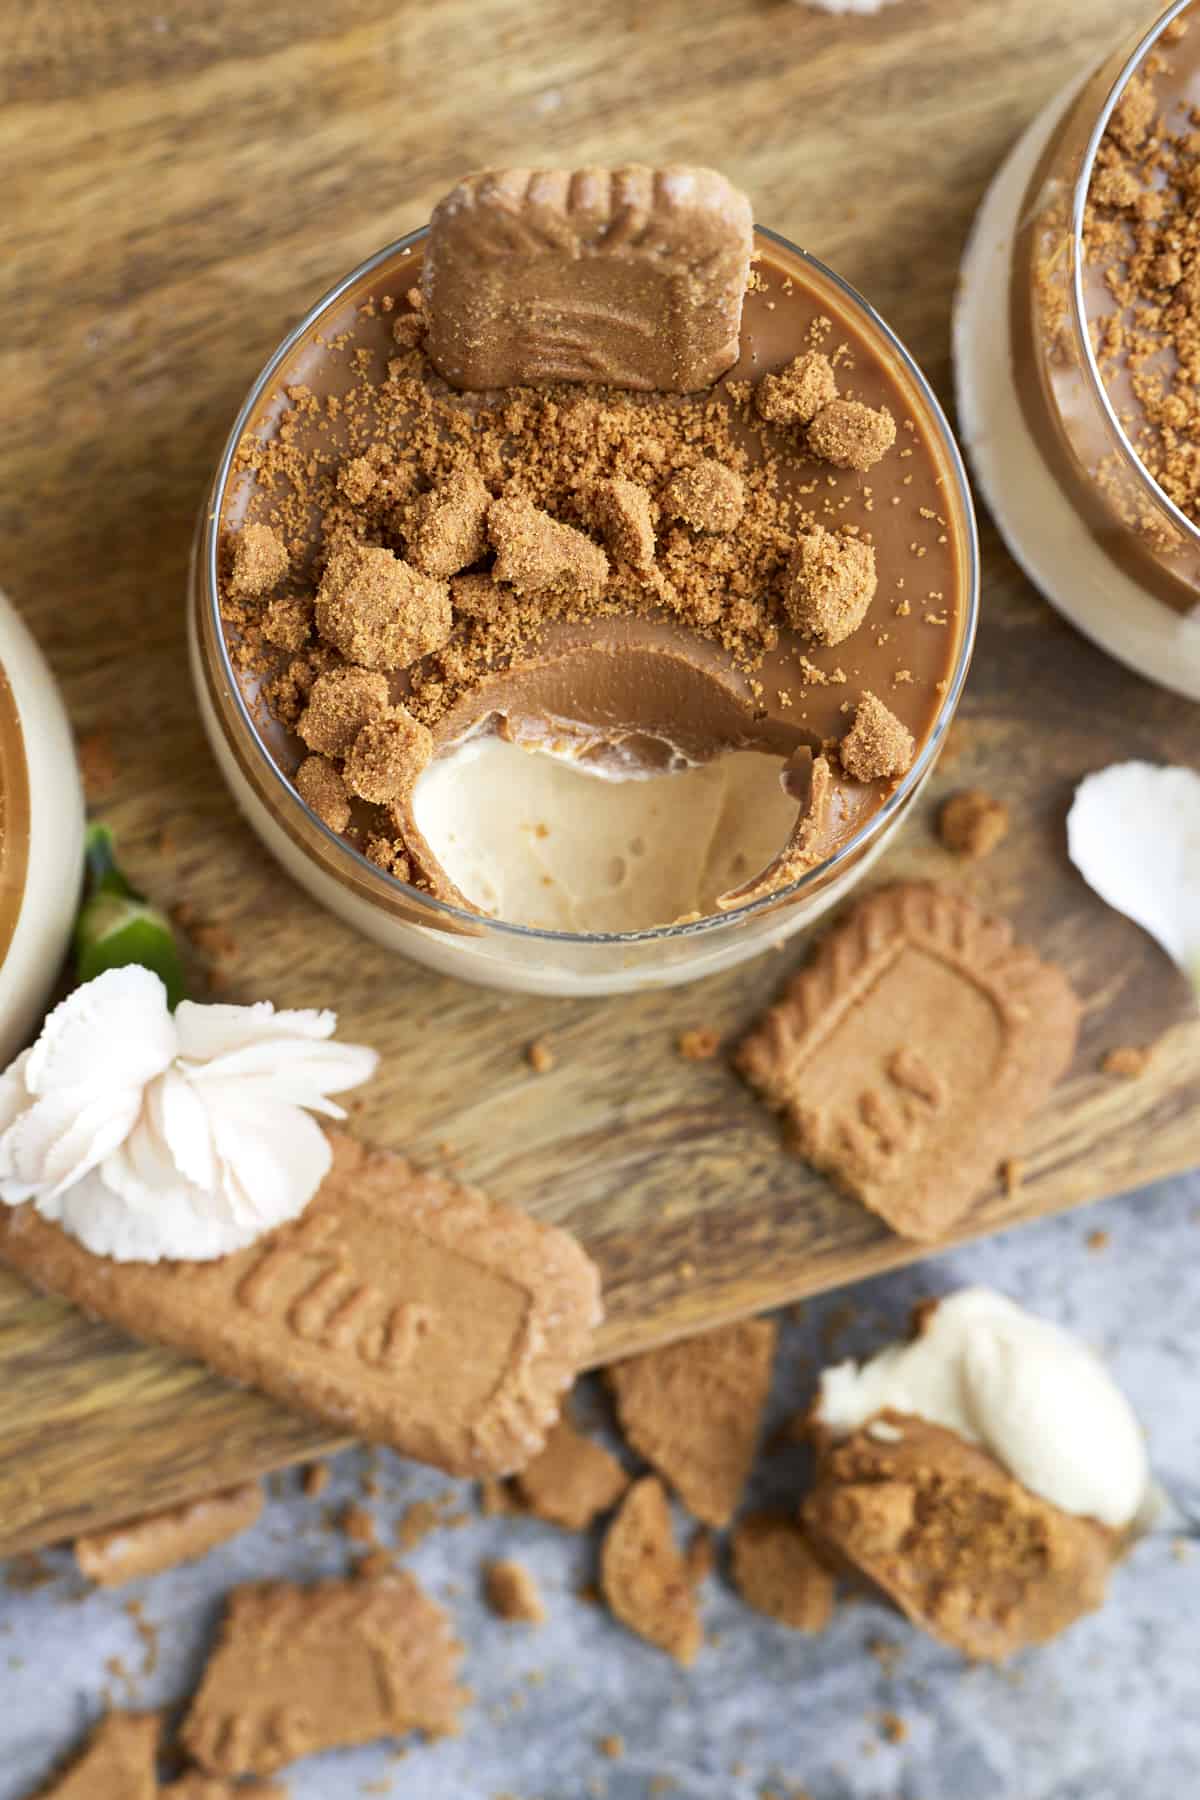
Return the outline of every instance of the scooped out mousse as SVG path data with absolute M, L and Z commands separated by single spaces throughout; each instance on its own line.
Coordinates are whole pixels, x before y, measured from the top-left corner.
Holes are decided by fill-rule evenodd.
M 344 333 L 303 342 L 240 443 L 222 517 L 222 620 L 231 657 L 264 742 L 312 812 L 385 871 L 436 898 L 515 923 L 580 933 L 637 931 L 724 912 L 782 889 L 825 861 L 885 804 L 933 731 L 966 628 L 965 526 L 946 450 L 927 429 L 911 372 L 783 246 L 753 235 L 749 203 L 713 171 L 629 169 L 567 173 L 498 172 L 465 180 L 436 209 L 427 239 L 377 278 Z

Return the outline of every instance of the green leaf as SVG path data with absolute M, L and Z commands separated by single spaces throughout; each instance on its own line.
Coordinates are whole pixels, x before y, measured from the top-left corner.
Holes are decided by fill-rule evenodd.
M 133 889 L 116 862 L 113 837 L 107 826 L 92 824 L 86 836 L 86 895 L 76 925 L 74 944 L 77 978 L 82 984 L 111 968 L 140 964 L 158 974 L 166 987 L 168 1004 L 172 1011 L 186 994 L 185 976 L 177 943 L 168 918 Z

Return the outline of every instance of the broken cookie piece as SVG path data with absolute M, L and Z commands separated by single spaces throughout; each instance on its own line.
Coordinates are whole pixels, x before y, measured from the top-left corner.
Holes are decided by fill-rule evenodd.
M 613 558 L 619 563 L 625 563 L 639 573 L 645 573 L 653 567 L 655 554 L 655 536 L 650 492 L 640 482 L 618 477 L 598 483 L 593 498 L 596 516 Z
M 611 170 L 490 170 L 462 181 L 433 209 L 422 272 L 428 354 L 441 375 L 455 387 L 480 390 L 569 380 L 645 390 L 688 392 L 708 387 L 737 360 L 741 314 L 753 246 L 750 202 L 718 173 L 701 167 L 629 165 Z
M 38 1792 L 37 1800 L 157 1800 L 156 1754 L 161 1722 L 158 1715 L 111 1712 L 98 1722 L 80 1753 L 60 1777 Z
M 348 665 L 318 675 L 312 684 L 306 705 L 297 722 L 296 731 L 310 751 L 330 757 L 343 757 L 349 752 L 362 727 L 386 713 L 389 705 L 389 688 L 387 677 L 379 672 Z
M 835 646 L 854 634 L 866 617 L 877 586 L 875 555 L 872 546 L 854 534 L 829 531 L 818 524 L 800 535 L 784 578 L 783 603 L 790 622 L 803 636 L 826 646 Z
M 983 1448 L 923 1419 L 890 1411 L 842 1441 L 828 1441 L 820 1456 L 816 1482 L 803 1507 L 804 1525 L 823 1554 L 879 1587 L 915 1624 L 974 1660 L 1000 1661 L 1024 1646 L 1045 1643 L 1103 1603 L 1108 1577 L 1120 1548 L 1120 1536 L 1095 1520 L 1070 1514 L 1024 1488 Z
M 413 718 L 403 706 L 397 705 L 362 727 L 345 758 L 343 773 L 344 783 L 349 792 L 373 804 L 394 806 L 409 795 L 417 778 L 432 757 L 432 737 L 428 728 Z
M 233 539 L 233 554 L 229 582 L 230 592 L 239 597 L 257 598 L 266 594 L 279 583 L 288 572 L 290 559 L 286 547 L 276 531 L 263 523 L 246 523 L 241 526 Z
M 833 365 L 827 355 L 818 351 L 810 351 L 797 356 L 779 374 L 768 374 L 760 379 L 754 390 L 754 403 L 759 416 L 771 423 L 782 425 L 808 425 L 821 409 L 839 398 Z
M 613 1508 L 629 1486 L 629 1477 L 617 1459 L 601 1445 L 579 1432 L 564 1414 L 551 1433 L 542 1452 L 516 1475 L 516 1487 L 524 1503 L 540 1518 L 570 1531 L 583 1531 L 601 1514 Z
M 452 619 L 448 586 L 398 558 L 389 549 L 352 542 L 339 545 L 328 560 L 317 595 L 316 622 L 320 635 L 350 661 L 376 672 L 402 669 L 446 644 L 452 632 Z
M 844 772 L 853 780 L 865 783 L 900 777 L 910 768 L 915 754 L 915 740 L 906 727 L 874 694 L 865 691 L 856 709 L 853 724 L 838 745 L 838 755 Z
M 493 571 L 495 580 L 506 582 L 520 595 L 560 595 L 580 599 L 598 597 L 608 580 L 609 568 L 606 554 L 583 533 L 561 523 L 523 498 L 512 497 L 493 501 L 487 516 L 488 536 L 497 553 Z
M 903 1235 L 930 1241 L 950 1229 L 991 1181 L 1000 1163 L 1018 1148 L 1023 1125 L 1071 1061 L 1078 1033 L 1080 1006 L 1064 973 L 1015 943 L 1009 925 L 980 912 L 960 895 L 925 884 L 890 887 L 865 898 L 820 944 L 813 957 L 738 1050 L 737 1066 L 772 1108 L 784 1114 L 794 1148 Z
M 492 496 L 476 470 L 457 473 L 414 503 L 407 543 L 409 558 L 415 568 L 430 576 L 449 577 L 467 568 L 485 554 L 488 545 L 486 520 Z
M 741 521 L 745 507 L 744 483 L 737 471 L 710 456 L 673 475 L 665 490 L 662 503 L 669 514 L 699 532 L 717 534 L 729 532 Z
M 821 407 L 808 427 L 807 444 L 811 454 L 837 467 L 865 472 L 872 468 L 893 446 L 896 436 L 895 420 L 887 408 L 873 409 L 859 402 L 839 399 Z
M 322 823 L 337 834 L 344 831 L 350 820 L 351 810 L 349 794 L 341 773 L 333 763 L 323 756 L 313 755 L 306 758 L 296 772 L 295 784 L 297 792 Z
M 80 1536 L 73 1545 L 79 1572 L 102 1587 L 113 1587 L 199 1558 L 253 1526 L 262 1512 L 263 1494 L 260 1483 L 252 1482 L 146 1516 L 110 1530 Z
M 788 1513 L 765 1510 L 746 1515 L 738 1523 L 732 1538 L 732 1571 L 736 1588 L 749 1606 L 791 1628 L 808 1633 L 823 1631 L 833 1614 L 834 1579 L 815 1554 L 810 1541 L 796 1519 Z
M 279 1582 L 236 1587 L 228 1597 L 220 1636 L 179 1734 L 188 1753 L 204 1770 L 220 1776 L 270 1775 L 292 1761 L 327 1749 L 365 1744 L 418 1731 L 431 1738 L 453 1733 L 468 1696 L 455 1680 L 462 1653 L 445 1611 L 426 1596 L 413 1577 L 404 1571 L 377 1581 L 324 1581 L 308 1588 Z
M 774 1319 L 747 1320 L 617 1363 L 604 1372 L 614 1395 L 621 1428 L 632 1447 L 659 1471 L 695 1518 L 718 1528 L 727 1524 L 735 1511 L 756 1452 L 763 1409 L 769 1392 L 777 1328 Z
M 615 1616 L 631 1630 L 686 1665 L 692 1663 L 700 1647 L 702 1633 L 687 1562 L 676 1546 L 665 1489 L 657 1478 L 648 1475 L 630 1489 L 604 1540 L 600 1578 L 604 1595 Z

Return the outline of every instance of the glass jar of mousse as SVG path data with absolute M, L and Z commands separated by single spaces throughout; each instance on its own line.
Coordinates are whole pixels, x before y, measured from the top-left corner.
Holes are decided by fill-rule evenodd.
M 42 1015 L 67 950 L 78 906 L 83 864 L 83 797 L 72 736 L 57 686 L 31 634 L 7 598 L 0 593 L 0 1068 L 6 1067 L 31 1036 Z
M 1200 700 L 1200 483 L 1173 499 L 1142 459 L 1177 458 L 1179 470 L 1200 465 L 1200 410 L 1187 422 L 1147 396 L 1167 396 L 1179 360 L 1160 322 L 1182 291 L 1183 266 L 1168 255 L 1146 275 L 1145 234 L 1159 232 L 1164 174 L 1155 165 L 1160 124 L 1180 139 L 1195 132 L 1190 110 L 1200 103 L 1200 3 L 1177 0 L 1147 28 L 1146 20 L 1093 70 L 1059 94 L 1026 131 L 995 178 L 981 207 L 964 262 L 954 322 L 959 425 L 978 481 L 1013 556 L 1052 603 L 1105 650 L 1162 685 Z M 1160 242 L 1168 253 L 1174 240 L 1169 225 Z M 1128 280 L 1134 261 L 1143 273 Z
M 238 480 L 238 448 L 251 438 L 271 440 L 290 408 L 289 393 L 326 379 L 329 346 L 344 345 L 364 319 L 389 310 L 418 280 L 426 232 L 420 231 L 378 252 L 325 295 L 280 345 L 255 383 L 228 438 L 194 537 L 189 604 L 191 655 L 200 710 L 217 760 L 247 820 L 291 875 L 316 898 L 371 939 L 441 972 L 502 989 L 558 995 L 599 995 L 688 982 L 739 963 L 810 925 L 858 882 L 895 833 L 929 775 L 958 703 L 968 669 L 978 610 L 978 552 L 972 504 L 961 458 L 937 400 L 905 348 L 862 298 L 824 266 L 771 232 L 755 231 L 757 268 L 769 268 L 776 297 L 746 296 L 761 311 L 763 346 L 776 333 L 775 308 L 801 289 L 835 335 L 841 325 L 859 348 L 859 379 L 886 384 L 906 434 L 894 455 L 923 458 L 925 506 L 910 528 L 900 496 L 879 527 L 898 538 L 928 529 L 936 539 L 940 587 L 923 597 L 910 577 L 909 593 L 927 606 L 929 674 L 924 715 L 904 687 L 888 694 L 893 706 L 910 708 L 916 748 L 904 774 L 882 786 L 828 856 L 786 885 L 724 910 L 688 916 L 642 929 L 564 929 L 530 925 L 451 904 L 385 871 L 305 804 L 294 786 L 297 749 L 263 703 L 260 679 L 247 677 L 221 598 L 222 544 L 245 516 L 245 483 Z M 743 325 L 743 358 L 729 376 L 746 380 L 785 365 L 804 344 L 768 352 L 749 344 Z M 870 510 L 878 473 L 843 475 L 859 506 Z M 901 576 L 888 604 L 908 614 Z M 655 853 L 644 833 L 631 844 L 634 854 Z M 671 796 L 677 773 L 650 778 Z M 770 766 L 776 795 L 786 750 Z M 331 386 L 344 392 L 351 376 L 343 374 Z M 739 806 L 755 805 L 742 789 Z

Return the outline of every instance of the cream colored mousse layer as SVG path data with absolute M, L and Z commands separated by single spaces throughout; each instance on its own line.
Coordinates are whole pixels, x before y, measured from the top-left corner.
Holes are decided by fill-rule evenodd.
M 490 735 L 478 737 L 429 765 L 417 783 L 412 802 L 416 824 L 449 877 L 468 900 L 490 915 L 533 928 L 579 932 L 634 932 L 717 911 L 719 897 L 771 863 L 787 841 L 796 819 L 796 801 L 782 786 L 783 759 L 754 751 L 735 751 L 670 773 L 620 774 Z

